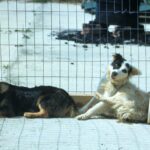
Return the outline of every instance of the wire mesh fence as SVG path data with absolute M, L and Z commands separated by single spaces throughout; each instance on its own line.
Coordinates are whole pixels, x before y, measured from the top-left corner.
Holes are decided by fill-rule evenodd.
M 138 15 L 137 22 L 144 25 L 145 32 L 141 35 L 139 32 L 139 26 L 134 27 L 136 37 L 133 38 L 131 28 L 119 28 L 117 34 L 121 34 L 121 41 L 114 37 L 115 36 L 113 31 L 116 26 L 109 25 L 110 32 L 106 32 L 105 37 L 102 33 L 102 30 L 98 30 L 98 39 L 95 39 L 94 30 L 92 32 L 89 43 L 84 37 L 80 42 L 80 39 L 75 37 L 74 40 L 69 40 L 72 38 L 72 34 L 81 32 L 84 23 L 88 24 L 89 21 L 94 20 L 96 15 L 85 12 L 86 8 L 82 9 L 81 6 L 81 2 L 76 0 L 72 4 L 69 0 L 64 3 L 60 1 L 55 2 L 53 1 L 37 1 L 39 2 L 23 0 L 17 1 L 6 0 L 0 2 L 0 66 L 1 70 L 0 77 L 1 81 L 6 81 L 13 84 L 26 86 L 47 85 L 57 86 L 65 89 L 70 92 L 76 93 L 80 92 L 85 93 L 91 93 L 95 91 L 99 81 L 102 76 L 105 75 L 107 66 L 111 59 L 111 55 L 116 52 L 124 55 L 124 57 L 140 69 L 142 73 L 142 75 L 133 79 L 136 84 L 145 90 L 150 91 L 150 72 L 149 67 L 150 61 L 149 44 L 148 37 L 150 29 L 149 23 L 149 10 L 140 12 L 137 9 L 136 14 Z M 68 37 L 63 40 L 58 37 L 59 33 L 63 33 Z M 124 10 L 113 10 L 116 8 L 115 1 L 110 1 L 114 3 L 112 12 L 116 13 Z M 102 11 L 106 13 L 109 10 L 97 10 L 96 13 Z M 125 35 L 125 30 L 128 30 L 127 35 Z M 124 29 L 123 33 L 120 29 Z M 125 8 L 122 5 L 121 9 Z M 130 10 L 132 8 L 129 4 Z

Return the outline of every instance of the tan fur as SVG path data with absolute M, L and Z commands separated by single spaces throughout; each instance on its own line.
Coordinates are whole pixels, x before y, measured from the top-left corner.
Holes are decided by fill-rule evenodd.
M 40 96 L 37 101 L 37 104 L 36 104 L 39 109 L 39 111 L 37 112 L 26 112 L 24 113 L 24 117 L 31 118 L 47 118 L 48 117 L 48 113 L 45 109 L 41 107 L 40 103 L 44 97 L 45 96 Z
M 30 112 L 26 112 L 24 113 L 24 117 L 31 118 L 47 118 L 48 116 L 48 112 L 44 109 L 42 108 L 40 104 L 38 105 L 39 109 L 39 112 L 32 112 L 34 113 Z
M 90 108 L 90 105 L 87 104 L 89 109 L 84 113 L 76 117 L 78 119 L 82 120 L 90 118 L 96 115 L 103 115 L 116 118 L 121 121 L 127 121 L 142 122 L 146 122 L 147 118 L 148 111 L 149 95 L 149 94 L 141 90 L 129 81 L 129 78 L 133 76 L 134 75 L 139 75 L 140 71 L 134 67 L 133 67 L 132 71 L 128 77 L 118 81 L 116 80 L 112 80 L 110 77 L 110 72 L 108 68 L 107 76 L 106 80 L 100 84 L 97 92 L 95 95 L 95 99 L 97 99 L 100 101 Z M 89 102 L 89 104 L 91 103 L 93 102 Z M 83 107 L 86 108 L 88 107 Z
M 141 75 L 141 73 L 137 68 L 133 67 L 132 66 L 132 70 L 131 75 Z

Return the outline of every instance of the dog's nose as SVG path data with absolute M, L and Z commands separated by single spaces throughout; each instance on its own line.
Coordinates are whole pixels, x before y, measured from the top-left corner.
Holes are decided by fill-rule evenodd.
M 113 77 L 117 76 L 118 73 L 116 72 L 112 72 L 112 75 L 111 76 Z

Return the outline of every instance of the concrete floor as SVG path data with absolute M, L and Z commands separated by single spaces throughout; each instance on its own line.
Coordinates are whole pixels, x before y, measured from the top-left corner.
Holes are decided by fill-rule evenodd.
M 135 124 L 119 123 L 115 120 L 107 119 L 93 119 L 86 121 L 79 121 L 75 119 L 26 119 L 22 117 L 20 118 L 4 119 L 0 119 L 0 150 L 148 150 L 150 146 L 150 126 L 146 124 Z

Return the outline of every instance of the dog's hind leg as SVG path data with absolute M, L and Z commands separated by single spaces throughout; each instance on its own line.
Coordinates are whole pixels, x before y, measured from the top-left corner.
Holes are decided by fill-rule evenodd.
M 42 108 L 40 104 L 38 105 L 39 109 L 39 112 L 26 112 L 24 113 L 24 117 L 31 118 L 47 118 L 48 116 L 48 112 L 44 109 Z

